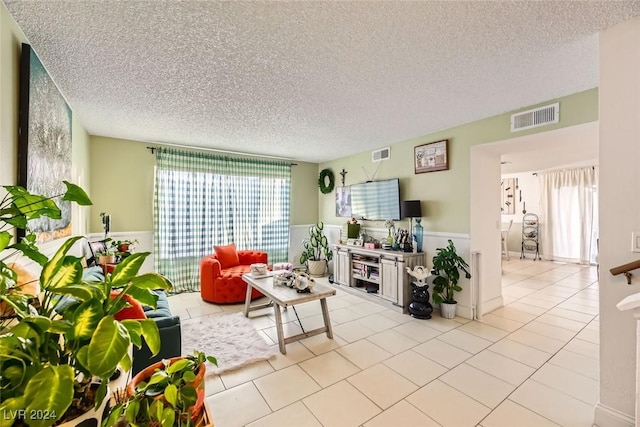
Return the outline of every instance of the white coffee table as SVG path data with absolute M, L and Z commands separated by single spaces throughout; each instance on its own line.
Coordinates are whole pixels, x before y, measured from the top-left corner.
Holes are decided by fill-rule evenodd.
M 244 315 L 248 318 L 249 312 L 267 307 L 273 304 L 280 352 L 286 354 L 286 344 L 292 342 L 326 332 L 328 338 L 332 339 L 333 335 L 329 315 L 326 298 L 336 294 L 335 289 L 316 283 L 313 287 L 310 293 L 299 293 L 294 289 L 284 286 L 274 285 L 272 276 L 267 277 L 255 278 L 250 274 L 245 274 L 242 278 L 248 284 L 245 302 Z M 321 307 L 325 326 L 288 337 L 284 337 L 281 309 L 282 308 L 320 299 Z M 265 304 L 251 305 L 251 296 L 253 287 L 272 301 Z

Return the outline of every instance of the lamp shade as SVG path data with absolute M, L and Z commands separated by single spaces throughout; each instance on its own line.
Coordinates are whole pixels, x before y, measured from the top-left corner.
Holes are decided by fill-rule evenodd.
M 406 200 L 402 201 L 401 208 L 401 216 L 404 218 L 411 218 L 422 217 L 421 202 L 420 200 Z

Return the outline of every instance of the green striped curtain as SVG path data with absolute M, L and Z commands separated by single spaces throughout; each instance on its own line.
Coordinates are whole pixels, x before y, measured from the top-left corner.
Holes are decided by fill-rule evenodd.
M 234 243 L 238 249 L 262 250 L 268 252 L 269 263 L 288 261 L 291 164 L 279 161 L 234 158 L 207 153 L 190 152 L 168 148 L 157 148 L 154 196 L 154 230 L 155 270 L 172 281 L 175 293 L 199 290 L 199 265 L 201 258 L 213 252 L 213 246 Z

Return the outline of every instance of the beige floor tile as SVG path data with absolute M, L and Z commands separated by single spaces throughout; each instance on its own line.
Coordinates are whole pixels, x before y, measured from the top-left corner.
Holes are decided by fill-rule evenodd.
M 315 355 L 299 342 L 294 342 L 286 345 L 287 352 L 284 355 L 278 351 L 275 356 L 269 359 L 268 361 L 275 370 L 279 370 L 296 364 L 303 361 L 314 357 Z
M 359 323 L 375 331 L 375 332 L 379 332 L 390 329 L 394 327 L 399 325 L 400 323 L 393 320 L 387 317 L 383 316 L 379 313 L 366 316 L 358 320 Z
M 244 367 L 240 369 L 224 372 L 220 376 L 223 383 L 226 389 L 229 389 L 241 384 L 274 372 L 274 369 L 268 361 L 261 361 Z
M 251 423 L 247 424 L 247 427 L 280 427 L 284 426 L 307 427 L 323 427 L 320 423 L 306 407 L 305 405 L 300 402 L 296 402 L 269 415 Z
M 409 337 L 394 330 L 387 330 L 365 338 L 369 341 L 375 344 L 379 347 L 393 354 L 398 354 L 416 346 L 420 343 L 419 342 Z
M 328 307 L 330 312 L 332 312 L 340 309 L 349 307 L 351 305 L 348 300 L 345 299 L 341 296 L 336 295 L 335 297 L 328 298 L 327 301 Z
M 514 304 L 520 304 L 535 307 L 540 309 L 540 315 L 549 309 L 554 307 L 563 301 L 563 299 L 556 301 L 552 301 L 546 298 L 542 298 L 542 296 L 538 297 L 530 295 L 519 300 Z
M 493 343 L 493 342 L 479 337 L 470 333 L 464 332 L 459 328 L 440 335 L 438 339 L 462 349 L 470 353 L 478 353 Z
M 551 358 L 552 354 L 542 351 L 506 338 L 494 344 L 487 349 L 534 368 L 538 368 Z
M 206 398 L 206 404 L 209 409 L 214 422 L 217 427 L 241 427 L 266 415 L 270 414 L 271 410 L 253 383 L 249 382 Z
M 439 380 L 453 387 L 486 406 L 490 408 L 495 408 L 517 387 L 465 363 L 463 363 L 441 376 Z
M 532 332 L 544 336 L 556 339 L 560 341 L 567 342 L 575 336 L 577 332 L 571 330 L 541 322 L 536 319 L 524 326 L 521 330 Z
M 510 397 L 511 400 L 564 427 L 580 427 L 591 426 L 593 422 L 593 405 L 590 405 L 561 392 L 532 380 L 527 380 L 524 384 L 517 389 Z
M 205 392 L 207 397 L 225 390 L 225 387 L 219 375 L 211 373 L 207 373 L 205 377 Z
M 597 360 L 599 360 L 599 345 L 594 343 L 574 338 L 564 348 L 565 350 Z
M 346 308 L 342 308 L 335 310 L 330 311 L 330 317 L 331 321 L 337 324 L 347 323 L 351 321 L 356 320 L 362 317 L 362 315 L 354 312 L 347 307 Z
M 531 367 L 502 355 L 488 350 L 485 350 L 472 357 L 465 362 L 470 365 L 515 386 L 519 386 L 536 371 Z
M 366 369 L 376 364 L 393 356 L 393 354 L 383 349 L 367 339 L 365 339 L 344 346 L 335 350 L 352 363 L 362 369 Z
M 361 324 L 356 321 L 352 321 L 333 327 L 333 333 L 347 342 L 354 342 L 367 337 L 371 335 L 375 334 L 375 331 Z
M 562 349 L 550 359 L 549 363 L 591 378 L 595 380 L 599 380 L 599 361 L 595 359 L 572 352 L 565 349 Z
M 570 330 L 570 331 L 577 332 L 584 328 L 586 324 L 582 322 L 561 317 L 552 314 L 546 313 L 537 318 L 536 321 L 557 327 Z
M 599 331 L 591 329 L 586 328 L 580 332 L 576 335 L 576 338 L 596 344 L 599 344 Z
M 322 388 L 302 369 L 298 366 L 294 365 L 255 380 L 253 382 L 271 408 L 274 411 L 282 408 L 302 398 L 318 391 Z
M 546 288 L 552 284 L 553 280 L 544 280 L 539 275 L 532 278 L 526 279 L 516 284 L 518 287 L 536 290 L 537 291 Z
M 413 350 L 438 363 L 450 369 L 460 364 L 472 356 L 472 354 L 450 344 L 444 342 L 438 339 L 434 339 L 413 348 Z
M 213 305 L 209 305 L 203 306 L 200 305 L 196 306 L 191 306 L 187 308 L 187 310 L 191 318 L 194 318 L 202 316 L 211 314 L 222 313 L 223 311 L 219 306 Z
M 323 426 L 348 427 L 356 427 L 361 425 L 381 412 L 380 408 L 373 403 L 352 385 L 346 381 L 342 381 L 304 399 L 303 402 L 320 422 Z
M 300 343 L 310 350 L 310 351 L 316 355 L 323 354 L 327 352 L 348 344 L 348 343 L 339 337 L 334 335 L 333 339 L 329 339 L 325 334 L 320 334 L 312 337 L 306 338 L 300 341 Z M 288 348 L 290 344 L 287 344 L 287 348 Z
M 419 342 L 424 342 L 429 340 L 437 336 L 441 335 L 442 332 L 427 325 L 430 323 L 428 320 L 422 321 L 415 321 L 405 323 L 394 328 L 393 330 Z
M 463 322 L 459 321 L 459 316 L 454 319 L 446 319 L 440 316 L 439 311 L 434 310 L 434 312 L 431 319 L 425 320 L 420 320 L 412 319 L 412 321 L 417 322 L 423 323 L 427 326 L 441 332 L 446 332 L 456 328 L 460 326 Z
M 564 308 L 557 307 L 550 310 L 547 314 L 556 316 L 584 323 L 591 321 L 594 317 L 593 315 L 587 314 L 582 313 L 571 310 L 564 309 Z
M 453 427 L 474 426 L 480 422 L 490 411 L 490 409 L 461 392 L 439 380 L 435 380 L 406 398 L 407 401 L 419 409 L 444 427 Z
M 557 424 L 508 399 L 502 403 L 490 414 L 481 422 L 482 427 L 513 427 L 517 425 L 519 427 L 559 427 Z
M 576 398 L 588 404 L 595 406 L 598 400 L 599 394 L 599 384 L 597 380 L 551 364 L 544 364 L 531 378 L 531 379 Z
M 299 364 L 300 367 L 319 384 L 324 388 L 356 373 L 360 371 L 358 367 L 352 363 L 347 359 L 335 351 L 333 351 L 320 355 Z
M 258 317 L 251 317 L 249 318 L 253 327 L 257 330 L 274 327 L 275 323 L 272 319 L 267 316 L 260 316 Z
M 360 315 L 367 316 L 373 314 L 378 313 L 386 309 L 380 305 L 367 301 L 363 302 L 361 301 L 349 307 L 356 313 L 362 314 Z
M 419 386 L 425 385 L 447 372 L 447 368 L 415 352 L 410 350 L 393 357 L 383 362 L 384 364 Z
M 507 297 L 511 297 L 520 299 L 535 292 L 535 289 L 531 289 L 522 287 L 520 285 L 521 282 L 519 282 L 510 286 L 504 287 L 502 292 L 503 296 Z
M 495 310 L 490 313 L 496 316 L 503 317 L 507 319 L 523 323 L 526 323 L 536 318 L 538 316 L 533 314 L 525 312 L 514 307 L 515 303 L 510 304 Z
M 382 409 L 387 409 L 418 389 L 419 387 L 390 368 L 382 364 L 377 364 L 346 379 Z
M 577 292 L 576 290 L 563 287 L 559 286 L 555 286 L 553 283 L 552 285 L 542 289 L 535 293 L 535 295 L 549 295 L 562 297 L 567 298 L 573 296 Z
M 488 325 L 508 332 L 512 332 L 522 327 L 525 323 L 513 320 L 500 316 L 491 313 L 482 316 L 482 322 Z
M 512 333 L 508 337 L 508 339 L 512 340 L 536 349 L 544 351 L 548 353 L 553 354 L 565 345 L 566 342 L 521 329 Z
M 580 312 L 578 313 L 582 313 L 594 316 L 598 314 L 599 310 L 597 307 L 590 307 L 583 305 L 568 302 L 564 302 L 560 304 L 557 307 Z
M 520 311 L 533 315 L 536 317 L 544 313 L 547 309 L 529 304 L 525 304 L 521 301 L 526 300 L 526 298 L 524 298 L 515 303 L 509 305 L 509 307 L 513 308 Z M 530 320 L 534 319 L 530 318 Z M 518 319 L 513 319 L 516 320 Z
M 492 342 L 495 342 L 503 338 L 509 334 L 506 331 L 489 325 L 484 322 L 476 321 L 472 321 L 458 328 L 458 330 L 472 334 L 476 336 Z
M 406 323 L 414 320 L 413 319 L 413 318 L 397 311 L 387 310 L 385 310 L 379 313 L 382 315 L 398 323 L 399 324 Z
M 423 427 L 439 427 L 440 425 L 409 403 L 403 400 L 380 414 L 364 424 L 364 427 L 418 426 Z

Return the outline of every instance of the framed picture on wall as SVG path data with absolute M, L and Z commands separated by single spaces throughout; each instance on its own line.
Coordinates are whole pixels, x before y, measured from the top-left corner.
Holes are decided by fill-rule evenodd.
M 414 166 L 416 174 L 421 173 L 445 170 L 449 168 L 447 148 L 448 148 L 448 139 L 417 146 L 414 149 Z
M 351 194 L 349 186 L 336 187 L 336 217 L 352 217 L 351 198 Z

